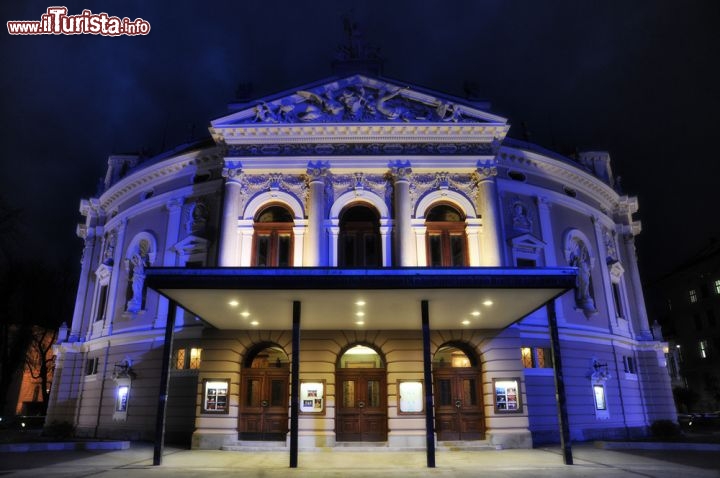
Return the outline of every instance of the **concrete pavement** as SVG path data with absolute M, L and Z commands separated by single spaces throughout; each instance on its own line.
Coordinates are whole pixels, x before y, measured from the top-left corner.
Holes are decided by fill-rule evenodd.
M 0 453 L 0 476 L 12 476 L 37 478 L 74 477 L 125 478 L 171 476 L 178 478 L 187 477 L 216 477 L 233 476 L 270 478 L 277 477 L 376 477 L 419 477 L 426 476 L 449 477 L 597 477 L 608 478 L 632 476 L 643 477 L 711 477 L 720 478 L 720 454 L 715 451 L 619 451 L 596 448 L 591 444 L 573 445 L 575 465 L 563 465 L 559 447 L 518 450 L 446 451 L 437 453 L 435 469 L 427 469 L 425 452 L 367 451 L 300 451 L 298 469 L 290 469 L 288 451 L 246 452 L 166 449 L 162 466 L 152 467 L 152 445 L 133 443 L 128 450 L 98 451 L 71 451 L 12 453 Z

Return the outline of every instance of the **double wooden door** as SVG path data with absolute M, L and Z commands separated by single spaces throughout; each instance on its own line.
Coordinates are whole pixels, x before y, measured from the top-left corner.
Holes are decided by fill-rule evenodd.
M 475 368 L 441 368 L 434 371 L 434 388 L 436 429 L 438 440 L 444 441 L 461 440 L 475 440 L 484 439 L 485 431 L 481 390 L 480 375 Z
M 336 410 L 336 441 L 374 442 L 387 440 L 387 409 L 386 398 L 387 392 L 385 370 L 373 369 L 342 369 L 337 371 L 336 380 L 336 393 L 337 397 Z
M 287 367 L 278 368 L 244 369 L 243 374 L 240 400 L 239 421 L 239 438 L 247 440 L 285 441 L 288 430 L 289 389 L 288 384 L 288 371 Z

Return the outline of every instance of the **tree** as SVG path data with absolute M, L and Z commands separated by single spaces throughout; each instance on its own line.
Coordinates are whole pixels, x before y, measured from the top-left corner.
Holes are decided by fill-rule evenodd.
M 23 366 L 42 381 L 42 393 L 46 404 L 49 386 L 48 380 L 54 369 L 52 346 L 56 338 L 57 330 L 61 322 L 71 322 L 77 267 L 67 263 L 61 266 L 50 264 L 48 260 L 29 259 L 22 254 L 20 227 L 21 211 L 10 209 L 0 196 L 0 414 L 14 413 L 14 402 L 10 410 L 6 395 L 17 373 Z

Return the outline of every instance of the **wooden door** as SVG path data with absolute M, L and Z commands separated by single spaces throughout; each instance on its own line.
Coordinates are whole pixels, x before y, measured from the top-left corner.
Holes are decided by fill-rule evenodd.
M 475 440 L 484 439 L 485 431 L 481 390 L 480 375 L 475 368 L 448 368 L 434 371 L 434 398 L 437 436 L 439 441 L 466 440 Z
M 336 425 L 336 441 L 374 442 L 387 440 L 387 411 L 386 398 L 387 392 L 386 385 L 385 370 L 342 369 L 337 372 L 336 379 L 337 410 Z
M 239 438 L 247 440 L 285 441 L 288 430 L 288 412 L 289 404 L 288 371 L 286 367 L 276 369 L 244 369 L 243 374 L 240 400 L 239 421 Z

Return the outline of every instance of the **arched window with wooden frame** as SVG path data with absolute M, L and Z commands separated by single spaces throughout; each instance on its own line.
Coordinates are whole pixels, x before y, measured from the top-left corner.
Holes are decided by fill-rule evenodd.
M 430 267 L 459 267 L 468 265 L 467 244 L 465 217 L 455 206 L 445 203 L 441 203 L 431 208 L 426 215 L 427 239 L 427 262 Z
M 362 204 L 356 204 L 348 207 L 341 213 L 339 224 L 340 228 L 338 250 L 338 267 L 380 267 L 382 263 L 382 246 L 379 228 L 379 216 L 374 209 Z
M 253 257 L 252 265 L 262 267 L 290 267 L 292 263 L 293 239 L 293 216 L 289 209 L 283 205 L 271 204 L 260 210 L 255 216 L 254 225 Z

